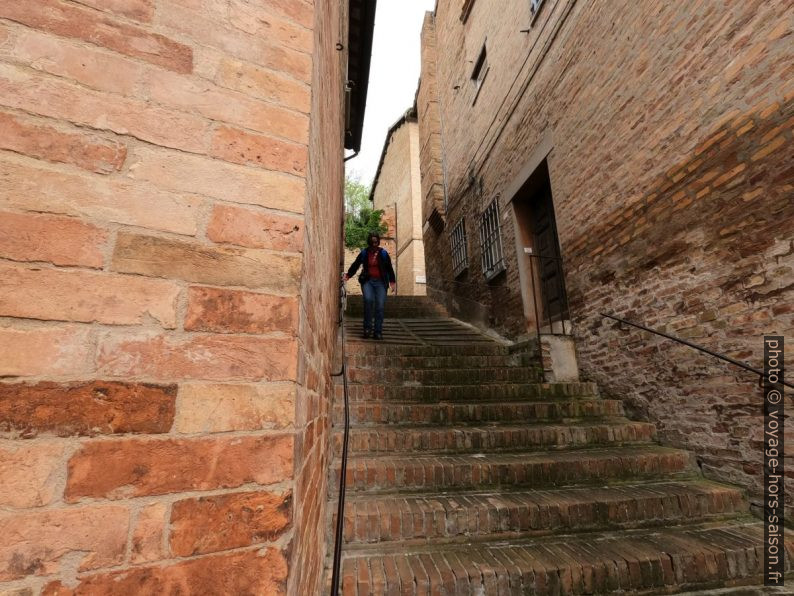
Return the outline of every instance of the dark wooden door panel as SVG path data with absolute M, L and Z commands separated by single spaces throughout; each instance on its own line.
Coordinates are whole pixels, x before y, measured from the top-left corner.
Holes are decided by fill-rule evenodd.
M 565 299 L 560 257 L 551 192 L 546 188 L 537 197 L 532 206 L 532 227 L 535 244 L 541 289 L 543 299 L 544 317 L 553 321 L 561 319 Z

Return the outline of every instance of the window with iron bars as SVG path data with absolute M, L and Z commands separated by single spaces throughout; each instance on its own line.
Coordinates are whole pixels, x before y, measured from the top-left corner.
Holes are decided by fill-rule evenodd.
M 479 229 L 482 254 L 482 269 L 486 280 L 490 280 L 505 269 L 502 246 L 499 222 L 499 217 L 498 200 L 494 199 L 481 215 Z
M 453 271 L 455 278 L 468 268 L 467 241 L 464 219 L 461 219 L 453 228 L 450 236 Z

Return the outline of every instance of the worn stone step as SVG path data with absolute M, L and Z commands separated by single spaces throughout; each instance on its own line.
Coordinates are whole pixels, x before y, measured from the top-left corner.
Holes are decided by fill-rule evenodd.
M 349 382 L 366 384 L 371 383 L 404 384 L 408 383 L 417 384 L 480 384 L 503 383 L 536 383 L 541 381 L 542 369 L 535 367 L 517 367 L 462 368 L 428 369 L 388 368 L 383 369 L 369 368 L 350 368 L 348 372 Z
M 508 401 L 561 399 L 585 397 L 590 398 L 597 396 L 597 386 L 592 383 L 510 383 L 451 385 L 418 385 L 412 386 L 385 384 L 367 384 L 349 383 L 348 392 L 350 401 L 364 401 L 387 400 L 427 402 L 456 401 L 482 401 L 497 400 L 501 402 Z M 335 388 L 335 398 L 343 398 L 343 385 L 337 381 Z
M 390 426 L 351 428 L 348 453 L 352 455 L 385 454 L 498 452 L 534 449 L 559 449 L 642 443 L 651 442 L 655 437 L 655 428 L 653 424 L 617 418 L 605 420 L 563 424 L 540 424 L 439 427 L 419 426 L 412 427 Z M 343 430 L 339 429 L 333 435 L 334 455 L 341 455 Z
M 693 527 L 598 533 L 511 542 L 472 544 L 449 547 L 402 548 L 393 552 L 348 554 L 342 562 L 342 595 L 392 594 L 486 594 L 490 596 L 521 594 L 558 594 L 657 593 L 713 588 L 745 582 L 758 583 L 763 572 L 762 542 L 763 538 L 763 523 L 742 518 L 728 524 L 705 524 Z M 791 569 L 791 558 L 794 553 L 794 541 L 786 540 L 786 569 Z
M 671 480 L 676 475 L 690 475 L 696 471 L 689 453 L 683 450 L 650 445 L 636 445 L 629 448 L 605 448 L 562 451 L 540 451 L 524 453 L 454 454 L 421 454 L 389 456 L 355 456 L 349 458 L 346 479 L 348 492 L 429 491 L 474 489 L 482 490 L 487 487 L 530 486 L 535 488 L 615 481 L 635 481 L 642 478 L 658 478 L 666 475 Z M 332 492 L 338 491 L 340 466 L 338 457 L 329 470 L 329 487 Z
M 568 400 L 527 402 L 461 403 L 443 403 L 427 404 L 411 402 L 404 403 L 396 402 L 362 401 L 351 404 L 350 414 L 351 424 L 358 425 L 391 424 L 396 425 L 488 423 L 492 422 L 514 423 L 576 420 L 597 418 L 605 416 L 622 416 L 624 413 L 622 401 L 597 398 L 582 398 Z M 343 423 L 343 406 L 338 399 L 334 409 L 334 424 L 338 426 Z
M 354 495 L 346 502 L 344 532 L 345 542 L 351 546 L 399 541 L 408 544 L 451 542 L 486 537 L 503 540 L 554 533 L 591 531 L 689 523 L 747 512 L 748 505 L 741 491 L 736 488 L 702 480 L 683 482 L 662 482 L 596 487 L 455 494 L 387 496 L 374 497 Z M 336 514 L 333 509 L 330 527 L 335 527 Z

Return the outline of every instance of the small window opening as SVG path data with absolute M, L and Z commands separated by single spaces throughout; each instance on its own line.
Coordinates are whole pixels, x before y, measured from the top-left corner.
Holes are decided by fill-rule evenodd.
M 484 44 L 478 57 L 471 75 L 471 79 L 475 86 L 475 96 L 472 103 L 476 102 L 478 96 L 484 80 L 488 72 L 489 68 L 487 57 L 486 46 Z

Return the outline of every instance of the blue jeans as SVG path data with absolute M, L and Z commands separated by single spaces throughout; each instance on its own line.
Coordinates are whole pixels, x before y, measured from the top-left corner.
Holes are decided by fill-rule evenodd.
M 369 280 L 362 284 L 362 289 L 364 304 L 364 316 L 363 327 L 365 332 L 369 332 L 372 327 L 371 322 L 374 309 L 374 334 L 382 334 L 382 330 L 384 317 L 384 309 L 387 292 L 387 286 L 381 280 Z

